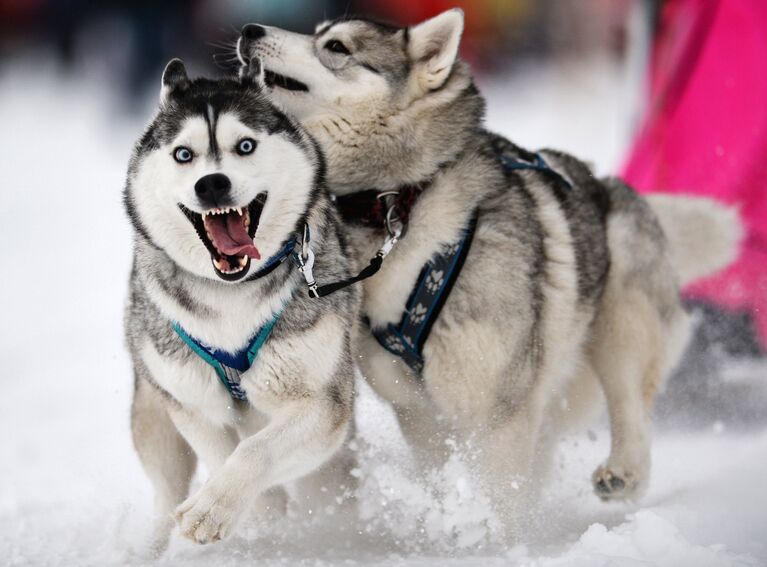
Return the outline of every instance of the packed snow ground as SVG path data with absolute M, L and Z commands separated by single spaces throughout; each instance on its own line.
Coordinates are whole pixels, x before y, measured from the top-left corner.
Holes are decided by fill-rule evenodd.
M 133 382 L 122 339 L 121 321 L 130 257 L 130 233 L 119 198 L 130 147 L 142 128 L 140 120 L 123 118 L 115 101 L 97 81 L 65 79 L 36 62 L 11 68 L 0 79 L 0 121 L 2 125 L 0 239 L 3 243 L 0 336 L 3 370 L 0 397 L 0 565 L 150 565 L 137 555 L 151 510 L 151 490 L 131 446 L 128 415 Z M 695 431 L 659 430 L 653 445 L 653 485 L 640 505 L 602 504 L 591 493 L 589 474 L 608 451 L 608 437 L 604 426 L 562 441 L 555 473 L 530 533 L 515 547 L 505 549 L 492 541 L 493 518 L 485 501 L 467 478 L 463 448 L 458 448 L 446 466 L 423 479 L 412 475 L 409 456 L 389 411 L 363 384 L 358 404 L 360 501 L 358 515 L 318 513 L 311 521 L 291 516 L 267 526 L 247 523 L 234 539 L 213 547 L 197 547 L 176 537 L 160 565 L 381 565 L 690 566 L 767 565 L 767 430 L 762 424 L 735 430 L 718 421 Z M 607 64 L 540 70 L 487 85 L 491 125 L 522 144 L 558 146 L 593 160 L 602 173 L 614 168 L 625 145 L 627 117 L 621 112 L 620 83 Z

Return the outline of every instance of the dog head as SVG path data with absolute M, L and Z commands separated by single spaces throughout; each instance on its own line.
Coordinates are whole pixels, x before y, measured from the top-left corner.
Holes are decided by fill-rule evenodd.
M 237 48 L 244 70 L 256 59 L 264 66 L 260 79 L 270 100 L 300 121 L 320 141 L 328 161 L 328 174 L 334 191 L 352 190 L 360 184 L 374 182 L 384 190 L 387 181 L 418 182 L 433 172 L 435 165 L 451 159 L 464 130 L 475 127 L 484 110 L 466 66 L 457 59 L 463 27 L 463 12 L 455 8 L 410 28 L 401 28 L 362 19 L 344 19 L 319 24 L 314 35 L 301 35 L 277 28 L 251 24 L 244 26 Z
M 240 80 L 189 79 L 182 61 L 172 60 L 163 72 L 159 112 L 138 143 L 131 162 L 125 196 L 126 206 L 136 229 L 180 267 L 199 276 L 231 282 L 242 281 L 259 270 L 299 229 L 314 197 L 320 174 L 320 160 L 312 141 L 282 113 L 266 101 L 256 80 L 261 70 L 255 64 L 243 71 Z

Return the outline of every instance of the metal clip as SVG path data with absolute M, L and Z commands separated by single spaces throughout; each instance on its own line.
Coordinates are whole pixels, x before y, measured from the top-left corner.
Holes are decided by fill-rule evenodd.
M 303 233 L 302 237 L 301 254 L 304 260 L 306 260 L 311 250 L 310 246 L 311 242 L 311 235 L 310 230 L 308 224 L 304 224 Z
M 313 275 L 313 268 L 315 260 L 315 256 L 313 252 L 310 248 L 307 248 L 306 258 L 303 253 L 295 255 L 298 264 L 298 268 L 305 280 L 311 297 L 315 298 L 319 297 L 317 289 L 317 284 Z
M 383 245 L 376 254 L 382 258 L 385 258 L 391 251 L 398 242 L 402 232 L 401 226 L 399 226 L 394 228 L 393 232 L 388 235 Z
M 386 207 L 385 222 L 385 227 L 390 238 L 398 239 L 404 232 L 405 226 L 401 219 L 396 213 L 396 198 L 399 194 L 399 191 L 385 191 L 378 194 L 377 198 L 383 201 Z
M 304 227 L 300 253 L 295 254 L 296 261 L 298 265 L 299 270 L 304 277 L 309 291 L 309 295 L 313 298 L 319 298 L 317 286 L 313 273 L 313 268 L 315 261 L 315 256 L 310 245 L 310 230 L 306 223 Z

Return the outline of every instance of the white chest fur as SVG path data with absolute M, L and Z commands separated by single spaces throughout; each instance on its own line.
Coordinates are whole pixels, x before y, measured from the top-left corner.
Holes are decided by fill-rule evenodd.
M 197 356 L 183 362 L 160 354 L 148 339 L 141 350 L 142 359 L 158 385 L 184 406 L 190 407 L 199 411 L 214 423 L 222 425 L 231 425 L 237 421 L 238 411 L 229 392 L 221 382 L 213 368 Z

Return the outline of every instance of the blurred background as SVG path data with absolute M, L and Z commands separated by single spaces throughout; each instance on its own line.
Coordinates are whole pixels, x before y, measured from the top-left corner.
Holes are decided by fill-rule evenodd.
M 54 192 L 64 208 L 80 201 L 88 210 L 95 191 L 104 212 L 87 224 L 102 223 L 124 240 L 90 240 L 61 250 L 61 269 L 75 279 L 84 271 L 105 269 L 93 246 L 108 246 L 109 270 L 120 287 L 128 266 L 127 228 L 119 212 L 120 179 L 133 141 L 154 110 L 161 71 L 170 57 L 183 57 L 193 73 L 214 75 L 237 70 L 233 49 L 241 25 L 253 21 L 309 33 L 324 20 L 360 13 L 406 26 L 458 5 L 466 11 L 466 28 L 461 54 L 472 65 L 489 103 L 488 126 L 521 144 L 562 148 L 592 162 L 600 174 L 618 174 L 643 191 L 696 192 L 740 206 L 748 228 L 742 260 L 725 274 L 694 286 L 686 293 L 702 325 L 690 357 L 669 389 L 693 404 L 705 403 L 733 420 L 765 416 L 762 396 L 753 396 L 753 388 L 762 389 L 767 378 L 757 362 L 767 343 L 767 159 L 767 74 L 758 72 L 767 56 L 767 7 L 751 0 L 583 0 L 567 2 L 559 0 L 334 0 L 0 0 L 0 97 L 5 135 L 3 141 L 3 186 L 18 188 L 9 199 L 49 199 Z M 50 297 L 46 282 L 23 282 L 18 292 Z M 723 403 L 722 381 L 745 396 L 742 404 Z M 74 238 L 81 233 L 65 222 L 58 239 Z M 6 196 L 1 211 L 4 220 L 17 214 Z M 733 357 L 747 365 L 736 364 L 738 378 L 730 377 Z M 82 321 L 67 316 L 70 329 L 80 329 Z M 42 314 L 63 309 L 59 303 L 42 308 Z M 18 263 L 28 264 L 31 250 L 22 251 Z M 3 222 L 0 229 L 12 239 L 10 223 Z M 105 305 L 113 305 L 111 289 Z M 48 226 L 62 222 L 57 215 Z M 95 183 L 98 174 L 107 182 Z
M 65 72 L 74 76 L 106 75 L 118 96 L 131 105 L 144 94 L 149 85 L 154 86 L 165 62 L 176 56 L 196 65 L 201 72 L 215 72 L 217 68 L 229 69 L 233 65 L 231 48 L 243 23 L 258 21 L 310 34 L 318 22 L 350 15 L 361 14 L 403 25 L 415 23 L 455 6 L 465 8 L 466 31 L 461 54 L 484 75 L 507 74 L 532 61 L 585 58 L 599 52 L 622 60 L 628 55 L 630 35 L 637 39 L 647 32 L 657 16 L 655 3 L 638 0 L 584 0 L 577 2 L 550 0 L 478 0 L 470 1 L 426 0 L 419 2 L 399 0 L 101 0 L 0 0 L 0 53 L 5 64 L 22 54 L 35 54 L 49 58 Z M 644 29 L 629 30 L 634 23 Z
M 558 147 L 594 164 L 597 173 L 621 175 L 641 191 L 692 192 L 739 206 L 747 229 L 740 260 L 723 274 L 689 288 L 684 294 L 695 315 L 697 335 L 681 368 L 669 382 L 656 408 L 661 437 L 653 455 L 668 472 L 657 491 L 684 495 L 686 475 L 710 472 L 722 501 L 709 499 L 711 540 L 719 543 L 724 523 L 717 514 L 737 475 L 748 471 L 742 497 L 727 506 L 749 509 L 751 523 L 732 521 L 732 542 L 759 545 L 764 507 L 747 492 L 763 478 L 752 465 L 767 439 L 755 442 L 767 421 L 767 149 L 767 2 L 754 0 L 145 0 L 0 0 L 0 238 L 3 258 L 0 285 L 0 428 L 4 435 L 0 455 L 0 564 L 57 564 L 55 556 L 80 565 L 89 549 L 100 548 L 108 558 L 138 495 L 149 503 L 148 489 L 130 446 L 128 424 L 132 379 L 122 336 L 122 311 L 131 259 L 131 232 L 120 199 L 131 148 L 155 110 L 162 68 L 171 57 L 183 57 L 192 74 L 222 75 L 236 69 L 233 46 L 243 23 L 256 22 L 310 33 L 321 20 L 357 13 L 409 25 L 457 5 L 464 9 L 467 23 L 461 54 L 471 64 L 488 103 L 487 127 L 531 148 Z M 737 474 L 716 464 L 720 454 L 735 455 L 728 432 L 739 437 L 743 469 Z M 571 476 L 585 482 L 594 462 L 583 462 L 583 472 Z M 702 500 L 694 493 L 689 498 L 691 510 Z M 606 522 L 595 501 L 594 517 Z M 575 499 L 575 515 L 586 505 Z

